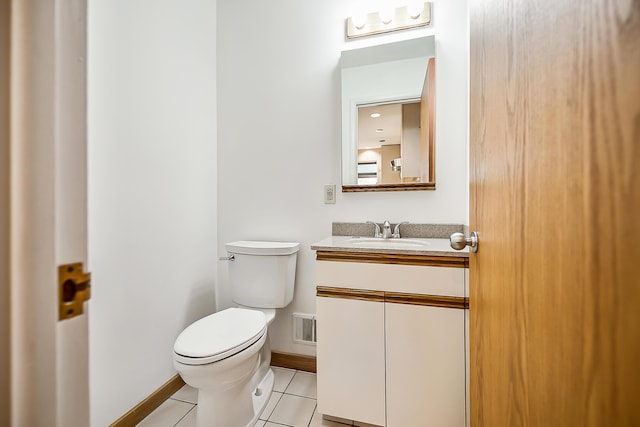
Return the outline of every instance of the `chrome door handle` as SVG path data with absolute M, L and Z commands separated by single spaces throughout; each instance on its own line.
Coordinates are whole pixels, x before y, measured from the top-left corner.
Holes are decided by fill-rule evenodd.
M 463 250 L 466 246 L 470 246 L 470 250 L 475 253 L 478 249 L 479 240 L 478 239 L 478 235 L 474 230 L 468 238 L 462 233 L 458 232 L 451 234 L 450 239 L 450 244 L 453 249 L 458 250 Z

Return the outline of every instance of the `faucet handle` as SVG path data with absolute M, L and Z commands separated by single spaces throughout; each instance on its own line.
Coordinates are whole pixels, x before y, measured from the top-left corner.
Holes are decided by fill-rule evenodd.
M 367 224 L 372 224 L 375 226 L 374 235 L 375 238 L 379 238 L 382 237 L 382 233 L 380 227 L 377 223 L 370 221 L 366 221 Z
M 400 226 L 404 224 L 408 224 L 410 222 L 405 221 L 404 222 L 398 223 L 394 228 L 394 230 L 392 236 L 394 238 L 400 238 Z

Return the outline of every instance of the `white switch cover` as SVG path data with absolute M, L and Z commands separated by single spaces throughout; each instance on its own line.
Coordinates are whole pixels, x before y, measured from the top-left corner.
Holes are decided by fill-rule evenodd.
M 327 204 L 335 204 L 336 202 L 336 185 L 325 185 L 324 188 L 324 203 Z

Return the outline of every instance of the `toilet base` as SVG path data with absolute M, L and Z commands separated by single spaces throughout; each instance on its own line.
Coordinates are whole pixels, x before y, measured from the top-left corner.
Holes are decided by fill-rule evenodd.
M 275 376 L 273 370 L 270 368 L 264 378 L 253 392 L 252 396 L 254 412 L 254 417 L 247 425 L 247 427 L 252 427 L 257 421 L 267 404 L 271 396 L 273 389 Z
M 252 417 L 245 427 L 253 427 L 270 399 L 273 389 L 275 376 L 272 369 L 268 369 L 264 377 L 254 389 L 250 389 L 248 385 L 254 382 L 252 381 L 247 382 L 247 387 L 239 388 L 232 401 L 234 402 L 235 410 L 248 415 L 247 412 L 251 411 Z M 197 413 L 196 418 L 197 427 L 208 427 L 212 426 L 231 427 L 226 425 L 231 422 L 236 426 L 238 420 L 232 422 L 231 419 L 235 419 L 240 414 L 238 413 L 232 415 L 227 413 L 226 416 L 221 416 L 229 407 L 221 407 L 210 401 L 204 405 L 200 404 L 202 398 L 207 401 L 208 398 L 200 395 L 203 391 L 199 390 L 199 403 L 196 409 Z M 244 396 L 251 396 L 250 403 Z M 251 407 L 245 407 L 244 402 L 249 403 Z

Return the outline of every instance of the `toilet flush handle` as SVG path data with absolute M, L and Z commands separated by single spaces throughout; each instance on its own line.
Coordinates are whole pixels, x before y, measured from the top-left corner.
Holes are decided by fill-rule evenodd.
M 235 261 L 235 256 L 232 254 L 226 257 L 220 257 L 219 260 L 222 261 Z

